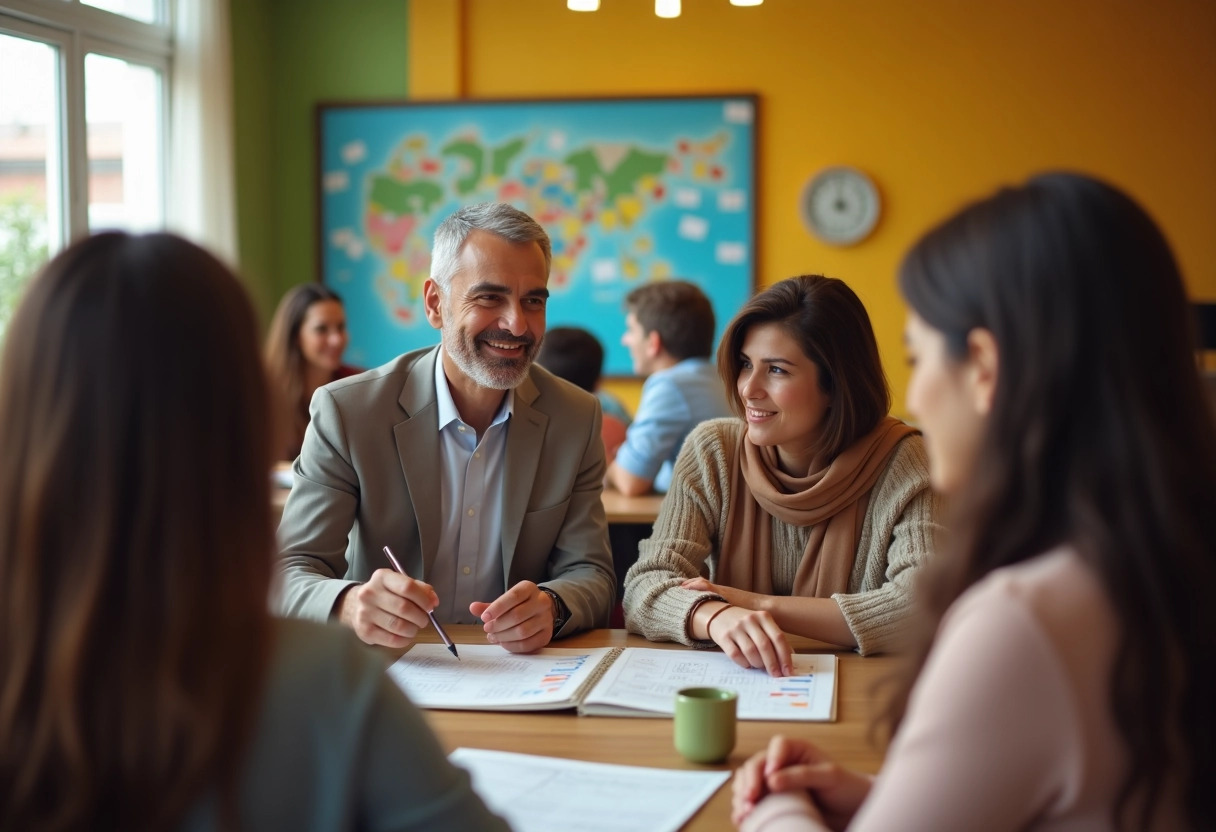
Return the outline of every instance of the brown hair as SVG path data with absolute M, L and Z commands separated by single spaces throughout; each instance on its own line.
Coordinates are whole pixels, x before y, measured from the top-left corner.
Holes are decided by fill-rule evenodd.
M 225 817 L 234 818 L 238 769 L 255 721 L 271 637 L 267 606 L 273 546 L 267 471 L 271 461 L 266 383 L 258 361 L 255 315 L 240 284 L 218 260 L 191 243 L 168 234 L 136 236 L 113 232 L 79 241 L 51 261 L 34 281 L 11 323 L 0 368 L 0 596 L 0 828 L 73 830 L 95 828 L 172 829 L 204 792 L 218 792 Z
M 644 333 L 657 332 L 664 349 L 678 360 L 690 358 L 707 358 L 712 355 L 715 324 L 715 318 L 711 302 L 701 289 L 691 282 L 680 280 L 662 280 L 638 286 L 627 294 L 624 301 L 626 310 L 634 314 Z
M 942 614 L 965 589 L 999 567 L 1024 561 L 1059 545 L 1071 546 L 1100 579 L 1121 625 L 1109 692 L 1112 714 L 1129 750 L 1129 768 L 1111 818 L 1119 828 L 1146 828 L 1176 775 L 1193 828 L 1216 828 L 1216 669 L 1216 609 L 1208 597 L 1216 581 L 1216 429 L 1199 382 L 1183 282 L 1168 244 L 1150 217 L 1133 200 L 1109 185 L 1075 174 L 1044 175 L 975 203 L 927 234 L 907 255 L 900 272 L 900 290 L 919 317 L 942 334 L 956 359 L 966 355 L 968 333 L 979 327 L 993 333 L 1001 357 L 996 389 L 973 478 L 952 503 L 951 532 L 940 555 L 924 572 L 920 594 L 929 611 L 915 659 L 889 712 L 893 722 L 900 720 Z
M 306 361 L 300 348 L 300 331 L 309 309 L 313 304 L 324 301 L 332 301 L 342 305 L 342 299 L 336 292 L 320 283 L 308 283 L 295 286 L 283 295 L 272 320 L 265 344 L 264 359 L 269 378 L 277 393 L 284 398 L 279 412 L 285 413 L 289 423 L 285 426 L 288 440 L 283 447 L 299 450 L 309 419 L 309 392 L 305 388 Z M 296 453 L 276 454 L 285 458 Z
M 742 364 L 742 346 L 748 332 L 756 325 L 774 323 L 783 328 L 817 367 L 821 391 L 832 398 L 815 451 L 829 462 L 860 438 L 872 430 L 890 409 L 890 394 L 871 323 L 861 300 L 842 280 L 816 275 L 805 275 L 782 280 L 751 298 L 728 326 L 718 349 L 718 368 L 732 408 L 739 417 L 745 411 L 736 386 Z

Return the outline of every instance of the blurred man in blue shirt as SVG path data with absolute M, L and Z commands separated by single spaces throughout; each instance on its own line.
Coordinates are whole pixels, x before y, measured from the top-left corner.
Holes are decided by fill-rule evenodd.
M 607 470 L 606 484 L 631 497 L 652 490 L 665 493 L 670 484 L 674 463 L 686 436 L 700 421 L 732 415 L 713 361 L 715 319 L 710 301 L 696 285 L 681 279 L 644 284 L 626 295 L 626 330 L 621 343 L 629 349 L 635 373 L 646 377 L 637 411 L 614 461 Z

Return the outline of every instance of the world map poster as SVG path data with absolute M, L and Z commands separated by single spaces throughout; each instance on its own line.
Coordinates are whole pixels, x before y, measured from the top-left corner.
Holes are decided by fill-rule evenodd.
M 553 251 L 547 326 L 581 326 L 593 332 L 606 347 L 605 376 L 630 376 L 633 370 L 623 345 L 625 294 L 644 282 L 680 278 L 700 284 L 714 304 L 718 335 L 755 286 L 754 153 L 757 100 L 754 96 L 387 104 L 319 104 L 320 262 L 323 281 L 344 298 L 351 338 L 346 362 L 372 368 L 408 350 L 438 343 L 439 335 L 425 320 L 422 288 L 429 275 L 431 243 L 436 226 L 459 207 L 485 201 L 505 201 L 532 215 L 550 234 Z

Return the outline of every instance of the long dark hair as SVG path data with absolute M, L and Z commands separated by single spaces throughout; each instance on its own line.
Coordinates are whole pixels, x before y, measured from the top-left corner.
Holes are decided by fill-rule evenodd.
M 860 299 L 844 281 L 819 275 L 804 275 L 785 279 L 765 289 L 747 301 L 728 326 L 719 345 L 717 364 L 733 412 L 742 417 L 744 405 L 737 392 L 743 344 L 750 329 L 761 324 L 776 323 L 799 345 L 805 356 L 817 366 L 820 390 L 832 398 L 815 451 L 829 462 L 864 435 L 871 431 L 890 410 L 890 393 L 870 319 Z
M 927 234 L 907 255 L 900 272 L 900 290 L 918 316 L 945 336 L 948 350 L 959 359 L 966 354 L 968 332 L 981 327 L 995 336 L 1000 363 L 993 404 L 972 480 L 953 501 L 950 536 L 936 564 L 925 572 L 922 588 L 932 614 L 914 672 L 922 666 L 936 621 L 963 590 L 997 568 L 1029 559 L 1059 544 L 1069 544 L 1098 575 L 1121 624 L 1109 693 L 1113 716 L 1129 748 L 1130 771 L 1119 792 L 1113 819 L 1120 828 L 1147 828 L 1173 777 L 1181 778 L 1187 812 L 1196 829 L 1216 827 L 1216 671 L 1216 606 L 1207 598 L 1216 582 L 1216 431 L 1197 373 L 1191 322 L 1181 276 L 1165 238 L 1135 201 L 1111 186 L 1080 175 L 1042 175 L 972 205 Z M 914 674 L 909 675 L 891 713 L 899 721 Z
M 295 286 L 284 294 L 277 308 L 269 329 L 264 350 L 264 359 L 268 375 L 278 394 L 282 396 L 285 409 L 279 409 L 289 420 L 289 424 L 285 426 L 289 441 L 285 446 L 298 451 L 309 420 L 308 409 L 312 390 L 306 390 L 305 375 L 307 363 L 300 348 L 299 335 L 308 310 L 313 304 L 324 301 L 332 301 L 342 305 L 342 298 L 335 292 L 321 283 L 307 283 Z
M 267 473 L 271 460 L 266 382 L 259 362 L 255 314 L 239 282 L 218 260 L 193 244 L 167 234 L 106 233 L 78 242 L 52 260 L 35 280 L 10 325 L 0 369 L 0 649 L 0 829 L 84 830 L 97 827 L 156 830 L 176 828 L 189 808 L 206 793 L 218 793 L 225 816 L 234 818 L 238 769 L 254 725 L 272 636 L 266 608 L 274 546 Z

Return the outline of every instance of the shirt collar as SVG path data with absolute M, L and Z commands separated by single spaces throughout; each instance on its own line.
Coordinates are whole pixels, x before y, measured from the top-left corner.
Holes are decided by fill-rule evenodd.
M 437 350 L 435 366 L 435 386 L 438 409 L 438 429 L 442 431 L 453 422 L 464 422 L 457 409 L 453 399 L 443 367 L 444 351 L 441 345 Z M 509 389 L 491 423 L 491 427 L 506 421 L 513 414 L 514 406 L 514 389 Z

